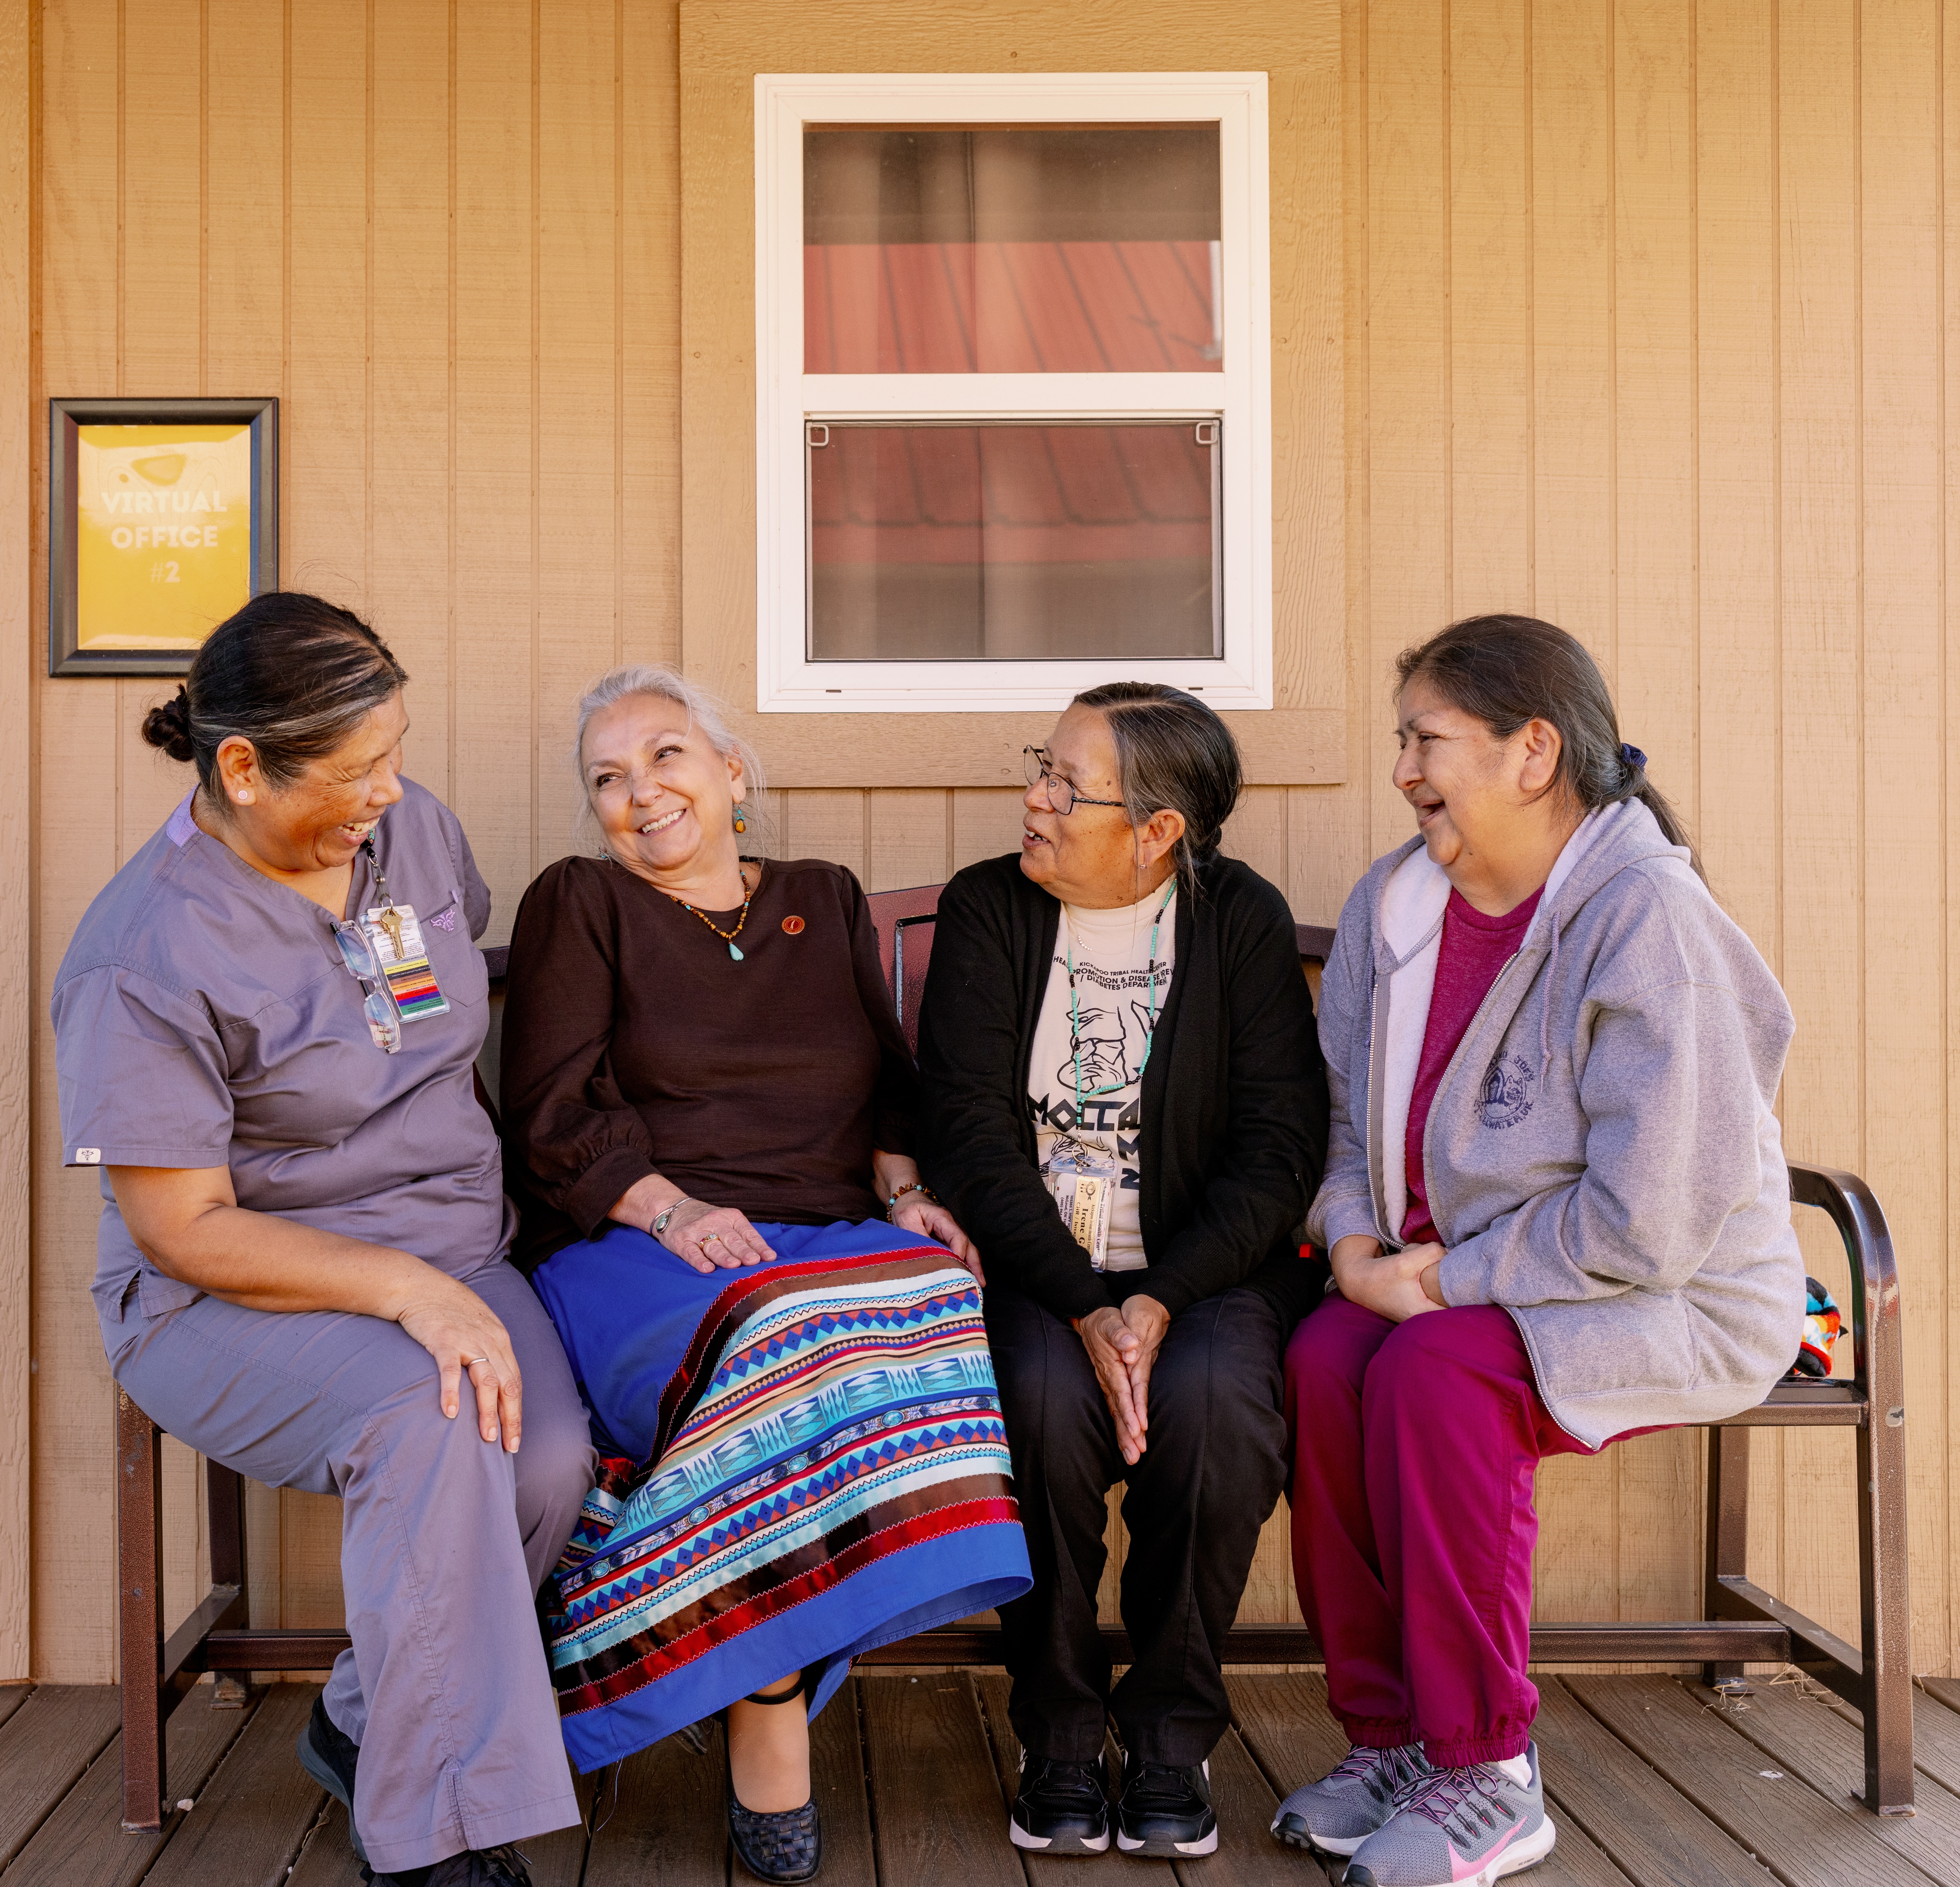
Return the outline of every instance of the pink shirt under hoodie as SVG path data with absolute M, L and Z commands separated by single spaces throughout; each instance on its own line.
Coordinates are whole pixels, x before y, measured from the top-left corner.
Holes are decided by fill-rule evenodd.
M 1542 887 L 1509 912 L 1493 917 L 1478 912 L 1452 888 L 1448 898 L 1431 1001 L 1406 1128 L 1405 1157 L 1408 1203 L 1401 1233 L 1405 1245 L 1441 1242 L 1428 1210 L 1423 1154 L 1424 1138 L 1430 1109 L 1442 1080 L 1468 1028 L 1505 964 L 1515 955 L 1542 897 Z

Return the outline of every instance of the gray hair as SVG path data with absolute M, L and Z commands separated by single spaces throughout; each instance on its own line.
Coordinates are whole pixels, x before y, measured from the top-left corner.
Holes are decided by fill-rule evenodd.
M 743 849 L 761 853 L 766 827 L 766 781 L 760 756 L 728 726 L 725 708 L 718 698 L 667 665 L 630 664 L 612 670 L 593 684 L 579 701 L 571 762 L 580 787 L 577 827 L 581 835 L 590 835 L 595 824 L 582 762 L 584 740 L 590 721 L 599 711 L 638 695 L 670 702 L 686 710 L 691 727 L 698 729 L 723 759 L 739 759 L 749 792 L 742 810 L 755 836 Z

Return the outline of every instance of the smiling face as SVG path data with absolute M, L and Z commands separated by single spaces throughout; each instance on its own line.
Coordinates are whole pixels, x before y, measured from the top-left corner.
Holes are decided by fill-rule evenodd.
M 1518 891 L 1520 875 L 1529 878 L 1548 844 L 1546 869 L 1581 816 L 1556 788 L 1562 741 L 1556 728 L 1545 721 L 1532 719 L 1507 740 L 1499 740 L 1485 722 L 1448 702 L 1421 674 L 1406 683 L 1398 699 L 1398 757 L 1393 781 L 1411 807 L 1429 856 L 1474 905 L 1497 915 L 1545 881 L 1542 872 Z
M 746 797 L 740 758 L 720 755 L 680 704 L 660 696 L 635 694 L 594 713 L 587 726 L 580 756 L 582 778 L 608 854 L 625 867 L 663 884 L 735 872 L 738 853 L 732 810 Z
M 1175 867 L 1175 846 L 1184 829 L 1183 818 L 1174 810 L 1160 810 L 1142 825 L 1132 826 L 1122 805 L 1087 804 L 1086 800 L 1121 801 L 1120 762 L 1107 716 L 1099 710 L 1072 705 L 1060 718 L 1044 749 L 1052 773 L 1071 784 L 1080 797 L 1066 818 L 1053 810 L 1046 781 L 1037 781 L 1025 793 L 1021 865 L 1024 875 L 1064 902 L 1093 908 L 1115 908 L 1136 902 L 1164 883 Z
M 399 690 L 370 711 L 338 748 L 308 764 L 298 780 L 281 788 L 267 781 L 250 741 L 236 736 L 221 743 L 216 758 L 215 790 L 209 796 L 221 806 L 226 826 L 258 867 L 278 877 L 304 877 L 345 869 L 383 813 L 403 797 L 400 777 L 402 743 L 409 721 L 403 697 Z

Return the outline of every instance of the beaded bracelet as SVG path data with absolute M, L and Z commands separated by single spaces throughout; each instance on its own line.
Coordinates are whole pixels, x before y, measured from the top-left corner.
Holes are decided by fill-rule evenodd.
M 915 1192 L 921 1193 L 934 1204 L 940 1203 L 936 1195 L 921 1180 L 906 1182 L 897 1187 L 887 1201 L 886 1215 L 889 1222 L 899 1200 L 908 1193 Z

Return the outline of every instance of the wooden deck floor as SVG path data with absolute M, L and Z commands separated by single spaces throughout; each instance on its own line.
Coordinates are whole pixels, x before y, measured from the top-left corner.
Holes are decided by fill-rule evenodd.
M 1670 1677 L 1547 1679 L 1537 1733 L 1560 1839 L 1553 1856 L 1527 1877 L 1538 1887 L 1960 1887 L 1960 1685 L 1933 1680 L 1916 1694 L 1919 1812 L 1912 1819 L 1874 1819 L 1850 1799 L 1862 1771 L 1855 1716 L 1792 1683 L 1761 1683 L 1739 1706 Z M 1342 1749 L 1314 1676 L 1246 1676 L 1233 1680 L 1237 1726 L 1213 1757 L 1212 1779 L 1223 1834 L 1217 1856 L 1201 1862 L 1041 1860 L 1007 1845 L 1002 1805 L 1018 1757 L 998 1675 L 951 1674 L 856 1679 L 819 1721 L 815 1752 L 830 1887 L 1084 1887 L 1117 1878 L 1131 1887 L 1296 1887 L 1316 1877 L 1311 1861 L 1274 1844 L 1267 1832 L 1277 1793 L 1325 1769 Z M 215 1710 L 201 1689 L 169 1726 L 170 1779 L 179 1808 L 157 1837 L 121 1832 L 116 1692 L 111 1688 L 0 1689 L 0 1887 L 350 1887 L 359 1879 L 342 1812 L 303 1774 L 291 1752 L 315 1691 L 287 1685 L 257 1694 L 248 1710 Z M 720 1887 L 730 1882 L 719 1740 L 699 1756 L 670 1741 L 587 1784 L 596 1833 L 567 1831 L 525 1844 L 539 1887 Z

